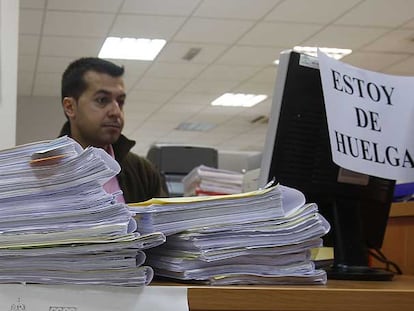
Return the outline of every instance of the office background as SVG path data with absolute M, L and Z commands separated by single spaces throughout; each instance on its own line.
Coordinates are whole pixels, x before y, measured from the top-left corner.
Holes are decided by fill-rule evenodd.
M 125 36 L 167 39 L 167 44 L 154 61 L 114 61 L 126 67 L 126 85 L 128 93 L 124 134 L 137 141 L 135 152 L 145 155 L 153 142 L 210 146 L 222 151 L 233 151 L 255 155 L 263 149 L 277 66 L 273 64 L 282 50 L 298 45 L 349 48 L 354 52 L 342 60 L 347 63 L 364 68 L 391 74 L 414 75 L 414 0 L 168 0 L 20 0 L 18 55 L 18 83 L 16 144 L 56 137 L 64 120 L 60 102 L 60 76 L 69 62 L 81 56 L 97 56 L 106 36 Z M 251 108 L 212 107 L 209 102 L 226 92 L 265 94 L 269 96 L 267 100 Z M 201 49 L 192 60 L 182 59 L 191 48 Z M 177 129 L 184 124 L 199 130 L 194 131 Z

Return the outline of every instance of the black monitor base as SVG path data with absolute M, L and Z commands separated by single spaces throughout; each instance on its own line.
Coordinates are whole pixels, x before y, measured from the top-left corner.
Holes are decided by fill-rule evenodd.
M 393 279 L 394 273 L 383 269 L 370 267 L 366 266 L 332 266 L 325 269 L 327 273 L 328 279 L 345 280 L 350 280 L 373 281 L 390 281 Z

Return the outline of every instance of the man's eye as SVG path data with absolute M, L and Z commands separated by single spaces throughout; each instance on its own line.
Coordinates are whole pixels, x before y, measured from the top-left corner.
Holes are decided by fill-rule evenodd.
M 119 99 L 121 100 L 117 100 L 119 106 L 122 107 L 123 107 L 125 103 L 125 99 Z
M 102 104 L 107 104 L 111 102 L 111 98 L 107 97 L 98 97 L 95 99 L 97 103 Z

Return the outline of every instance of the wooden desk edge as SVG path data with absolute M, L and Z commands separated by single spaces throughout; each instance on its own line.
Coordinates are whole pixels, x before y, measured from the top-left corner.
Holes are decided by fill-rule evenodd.
M 384 311 L 395 310 L 402 311 L 412 311 L 414 304 L 414 276 L 397 276 L 394 281 L 386 282 L 342 281 L 328 281 L 328 285 L 293 286 L 295 285 L 267 286 L 188 286 L 188 298 L 190 311 L 222 310 L 243 310 L 248 311 L 259 310 L 263 311 L 288 310 L 304 311 L 309 310 L 332 311 L 330 310 L 343 311 L 355 310 Z

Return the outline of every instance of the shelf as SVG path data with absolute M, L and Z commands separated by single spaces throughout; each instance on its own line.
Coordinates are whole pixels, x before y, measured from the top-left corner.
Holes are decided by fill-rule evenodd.
M 397 217 L 414 216 L 414 201 L 410 201 L 406 202 L 396 202 L 392 204 L 389 216 L 392 217 Z

